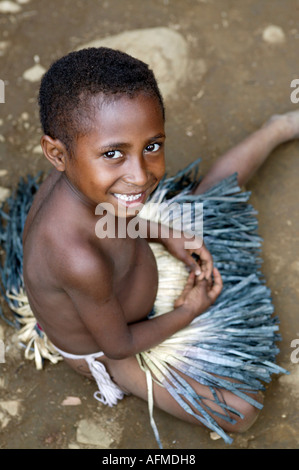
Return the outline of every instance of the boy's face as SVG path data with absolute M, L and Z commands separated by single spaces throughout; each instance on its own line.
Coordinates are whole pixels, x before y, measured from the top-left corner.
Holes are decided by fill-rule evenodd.
M 117 208 L 122 207 L 127 211 L 143 204 L 158 184 L 164 174 L 165 169 L 164 156 L 164 146 L 165 136 L 163 115 L 157 99 L 144 94 L 140 94 L 133 98 L 126 97 L 125 95 L 113 100 L 104 100 L 100 95 L 95 101 L 95 115 L 92 128 L 88 134 L 80 137 L 77 140 L 72 158 L 68 158 L 65 163 L 65 173 L 69 180 L 82 194 L 91 203 L 95 206 L 100 203 L 112 203 L 116 215 L 120 213 Z

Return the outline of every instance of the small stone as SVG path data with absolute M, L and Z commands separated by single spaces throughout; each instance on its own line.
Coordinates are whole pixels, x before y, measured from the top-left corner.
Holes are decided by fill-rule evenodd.
M 210 433 L 210 437 L 212 440 L 216 440 L 221 439 L 221 437 L 218 433 L 214 432 L 212 432 Z
M 20 117 L 21 119 L 22 120 L 27 121 L 29 118 L 29 113 L 27 112 L 23 112 Z
M 280 44 L 284 42 L 285 40 L 285 34 L 283 30 L 279 26 L 271 25 L 264 29 L 263 34 L 262 36 L 264 41 L 271 44 Z
M 0 56 L 3 56 L 5 53 L 10 43 L 8 42 L 10 41 L 0 41 Z
M 32 151 L 33 151 L 34 154 L 39 154 L 43 153 L 41 146 L 39 144 L 35 146 Z
M 32 67 L 26 70 L 23 74 L 23 78 L 31 82 L 34 82 L 39 81 L 46 71 L 44 67 L 37 63 Z
M 82 402 L 81 401 L 79 397 L 78 397 L 69 396 L 65 398 L 61 404 L 63 406 L 76 406 L 81 405 Z
M 79 422 L 76 438 L 78 443 L 93 445 L 98 446 L 102 448 L 109 448 L 113 441 L 112 437 L 106 431 L 102 429 L 101 424 L 94 421 L 90 419 L 84 419 Z
M 8 171 L 4 169 L 0 169 L 0 177 L 5 176 L 8 174 Z
M 201 99 L 204 94 L 204 90 L 201 89 L 194 98 L 195 99 L 199 100 L 200 99 Z
M 14 417 L 18 415 L 20 410 L 20 402 L 17 400 L 10 400 L 6 401 L 0 401 L 0 409 L 1 407 L 2 411 L 7 412 L 10 416 Z
M 2 429 L 6 427 L 10 421 L 10 417 L 5 413 L 3 413 L 0 409 L 0 428 Z
M 13 2 L 9 1 L 1 1 L 0 4 L 0 13 L 18 13 L 21 9 L 21 7 L 17 4 Z
M 4 389 L 7 385 L 5 377 L 0 377 L 0 389 Z
M 0 187 L 0 202 L 3 202 L 10 196 L 11 192 L 8 188 L 2 187 Z

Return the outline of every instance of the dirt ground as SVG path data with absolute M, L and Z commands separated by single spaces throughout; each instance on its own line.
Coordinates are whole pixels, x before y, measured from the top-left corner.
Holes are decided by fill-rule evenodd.
M 187 42 L 192 61 L 204 61 L 206 71 L 200 76 L 192 72 L 167 102 L 167 171 L 171 174 L 198 157 L 202 157 L 202 173 L 223 152 L 256 129 L 272 114 L 298 109 L 299 104 L 291 101 L 291 81 L 298 78 L 299 0 L 154 0 L 142 2 L 138 0 L 19 0 L 19 2 L 0 2 L 18 7 L 18 12 L 0 13 L 0 77 L 5 83 L 5 103 L 0 103 L 0 187 L 14 188 L 20 176 L 48 170 L 48 165 L 37 148 L 41 134 L 36 103 L 38 83 L 24 79 L 24 72 L 38 62 L 47 68 L 53 60 L 86 42 L 125 31 L 162 26 L 179 32 Z M 208 430 L 184 423 L 157 410 L 155 417 L 165 449 L 293 449 L 299 446 L 298 365 L 292 358 L 294 340 L 299 339 L 298 303 L 299 299 L 299 244 L 298 240 L 299 226 L 298 192 L 299 172 L 299 142 L 293 141 L 278 147 L 246 188 L 252 191 L 252 202 L 258 211 L 260 233 L 263 237 L 263 271 L 272 290 L 276 313 L 280 318 L 280 331 L 282 338 L 278 362 L 292 373 L 287 377 L 274 377 L 272 383 L 266 387 L 264 408 L 255 424 L 248 432 L 236 437 L 230 447 L 221 440 L 213 440 Z M 57 365 L 45 364 L 43 371 L 37 371 L 32 362 L 25 360 L 16 342 L 15 331 L 0 320 L 0 325 L 6 349 L 5 363 L 0 363 L 0 449 L 70 449 L 74 448 L 153 449 L 157 447 L 149 422 L 147 404 L 134 397 L 127 397 L 115 408 L 107 408 L 92 398 L 96 387 L 92 382 L 77 375 L 62 362 Z M 63 402 L 68 396 L 79 397 L 81 405 L 65 406 Z M 265 32 L 270 25 L 278 27 L 269 38 Z

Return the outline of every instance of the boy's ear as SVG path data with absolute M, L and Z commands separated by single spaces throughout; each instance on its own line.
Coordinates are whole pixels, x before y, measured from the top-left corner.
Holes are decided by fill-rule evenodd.
M 57 170 L 62 172 L 65 171 L 65 167 L 67 155 L 67 151 L 64 144 L 58 139 L 52 139 L 49 135 L 44 135 L 41 139 L 41 144 L 43 152 L 46 157 L 50 162 Z

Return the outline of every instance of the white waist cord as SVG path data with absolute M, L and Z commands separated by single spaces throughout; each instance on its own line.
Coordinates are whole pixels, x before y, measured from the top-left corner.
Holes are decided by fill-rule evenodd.
M 104 365 L 104 364 L 96 360 L 99 357 L 103 356 L 105 354 L 102 352 L 86 355 L 76 355 L 64 352 L 55 346 L 57 350 L 63 357 L 75 360 L 84 359 L 87 363 L 89 367 L 90 371 L 96 382 L 98 386 L 98 391 L 94 393 L 94 398 L 106 405 L 111 406 L 116 405 L 118 400 L 120 400 L 124 397 L 125 393 L 113 382 Z

